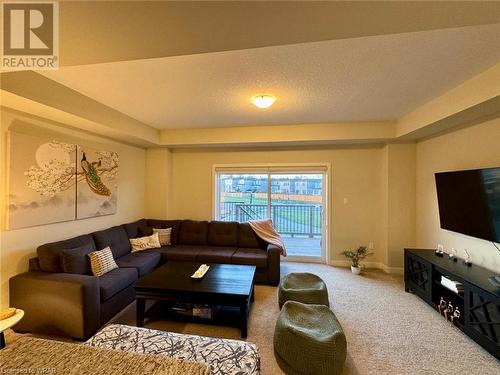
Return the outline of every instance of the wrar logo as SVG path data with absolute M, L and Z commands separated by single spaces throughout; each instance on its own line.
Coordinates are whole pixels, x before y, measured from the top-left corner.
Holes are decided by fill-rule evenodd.
M 58 2 L 30 2 L 6 1 L 2 3 L 2 28 L 3 32 L 2 45 L 2 60 L 1 68 L 5 70 L 44 69 L 58 69 Z

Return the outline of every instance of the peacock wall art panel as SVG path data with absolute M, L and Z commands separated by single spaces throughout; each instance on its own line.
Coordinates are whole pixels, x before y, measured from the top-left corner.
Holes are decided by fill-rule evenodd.
M 39 136 L 11 131 L 8 134 L 8 176 L 7 229 L 15 229 L 113 214 L 117 212 L 118 168 L 118 154 L 112 151 L 98 150 Z
M 115 214 L 117 209 L 118 169 L 118 153 L 110 151 L 95 150 L 88 147 L 78 146 L 77 161 L 78 159 L 77 178 L 76 218 L 79 219 L 105 215 Z

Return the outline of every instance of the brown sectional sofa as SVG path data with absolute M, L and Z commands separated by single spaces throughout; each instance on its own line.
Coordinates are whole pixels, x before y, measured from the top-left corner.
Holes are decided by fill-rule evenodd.
M 10 279 L 10 305 L 25 310 L 25 317 L 16 327 L 16 331 L 55 334 L 81 339 L 86 339 L 91 336 L 110 319 L 135 299 L 134 285 L 136 280 L 168 261 L 190 261 L 204 263 L 246 264 L 257 266 L 256 283 L 278 285 L 280 277 L 280 249 L 259 239 L 247 223 L 209 221 L 143 219 L 138 221 L 114 227 L 62 241 L 42 245 L 37 250 L 38 257 L 30 259 L 29 270 Z M 151 234 L 153 228 L 172 228 L 172 245 L 131 254 L 129 239 Z M 87 253 L 110 246 L 118 268 L 100 277 L 91 276 Z

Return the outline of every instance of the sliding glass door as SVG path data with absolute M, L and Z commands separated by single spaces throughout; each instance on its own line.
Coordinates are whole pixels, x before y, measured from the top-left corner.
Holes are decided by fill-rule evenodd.
M 224 221 L 232 221 L 245 222 L 251 220 L 265 219 L 269 217 L 268 208 L 269 210 L 268 197 L 268 175 L 259 173 L 253 174 L 238 174 L 238 173 L 224 174 L 220 173 L 217 177 L 218 183 L 218 193 L 216 219 Z
M 289 259 L 311 261 L 325 261 L 324 255 L 326 224 L 325 208 L 326 186 L 326 171 L 321 169 L 315 170 L 306 170 L 286 168 L 267 168 L 261 171 L 250 172 L 231 168 L 230 172 L 216 169 L 215 178 L 216 193 L 215 202 L 215 216 L 216 220 L 245 222 L 249 220 L 266 219 L 271 219 L 275 228 L 281 235 L 287 248 Z
M 275 227 L 284 240 L 289 256 L 321 259 L 322 254 L 323 200 L 323 174 L 301 173 L 294 174 L 286 173 L 270 174 L 271 189 L 270 200 L 271 212 L 270 216 Z

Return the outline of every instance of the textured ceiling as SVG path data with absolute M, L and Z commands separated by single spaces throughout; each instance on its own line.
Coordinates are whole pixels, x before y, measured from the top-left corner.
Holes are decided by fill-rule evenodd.
M 278 124 L 394 120 L 500 61 L 500 24 L 493 25 L 386 35 L 192 55 L 66 67 L 53 71 L 43 71 L 44 75 L 140 121 L 158 128 L 214 127 Z M 261 92 L 269 92 L 279 99 L 269 110 L 258 110 L 250 104 L 250 96 Z
M 215 52 L 338 39 L 491 24 L 500 22 L 500 2 L 490 1 L 200 1 L 61 1 L 60 6 L 60 66 L 67 66 Z

